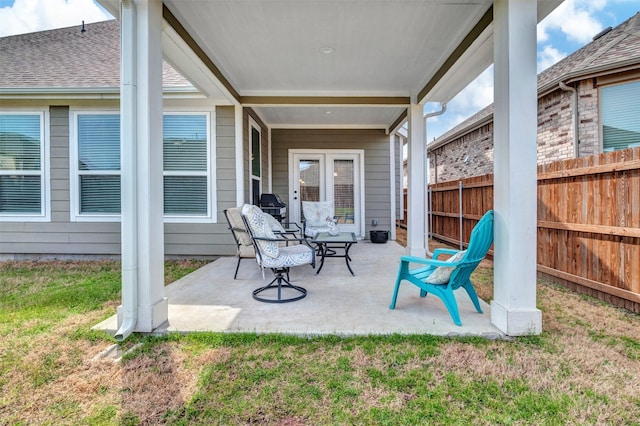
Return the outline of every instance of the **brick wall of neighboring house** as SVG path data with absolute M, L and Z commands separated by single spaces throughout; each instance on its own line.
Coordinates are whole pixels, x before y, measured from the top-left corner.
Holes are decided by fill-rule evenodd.
M 429 152 L 430 178 L 431 183 L 461 179 L 484 174 L 493 173 L 493 122 L 491 122 Z M 538 165 L 565 159 L 574 158 L 574 149 L 572 92 L 558 89 L 538 99 Z M 578 92 L 578 124 L 579 140 L 578 151 L 580 157 L 600 153 L 598 98 L 598 90 L 591 78 L 579 82 L 575 87 Z
M 430 182 L 434 183 L 490 173 L 493 171 L 493 121 L 431 152 L 429 157 L 430 177 Z
M 537 154 L 538 164 L 543 164 L 574 157 L 574 140 L 573 131 L 572 92 L 557 90 L 538 99 L 538 130 L 537 137 L 538 147 Z
M 579 134 L 579 156 L 582 157 L 601 153 L 600 141 L 598 95 L 598 89 L 595 87 L 593 79 L 581 80 L 578 89 L 579 94 L 578 98 Z

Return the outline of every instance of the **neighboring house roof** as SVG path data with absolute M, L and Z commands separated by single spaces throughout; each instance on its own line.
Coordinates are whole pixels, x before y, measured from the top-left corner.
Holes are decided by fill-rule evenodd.
M 579 80 L 586 76 L 595 75 L 606 71 L 619 70 L 624 67 L 635 68 L 640 67 L 640 12 L 636 14 L 623 23 L 607 32 L 606 30 L 598 36 L 593 41 L 542 72 L 538 76 L 538 97 L 542 96 L 558 88 L 559 82 L 567 82 Z M 455 127 L 448 131 L 428 145 L 428 151 L 438 148 L 475 129 L 491 121 L 493 117 L 493 104 L 491 104 Z
M 120 26 L 117 19 L 84 25 L 85 31 L 81 32 L 82 26 L 78 26 L 4 37 L 0 38 L 0 92 L 5 88 L 17 89 L 56 88 L 114 88 L 120 86 Z M 163 61 L 163 87 L 192 87 L 191 83 L 168 64 Z

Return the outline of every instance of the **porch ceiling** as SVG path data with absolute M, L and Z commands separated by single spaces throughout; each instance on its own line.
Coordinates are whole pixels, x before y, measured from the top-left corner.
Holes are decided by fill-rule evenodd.
M 409 102 L 448 101 L 493 62 L 492 0 L 427 0 L 423 1 L 353 0 L 214 0 L 165 0 L 165 33 L 174 31 L 184 38 L 191 38 L 219 74 L 216 78 L 223 84 L 235 102 L 251 103 L 270 126 L 356 125 L 387 128 L 397 119 Z M 542 19 L 563 0 L 543 0 L 538 2 L 538 20 Z M 187 74 L 190 67 L 181 67 L 182 58 L 172 58 L 175 50 L 164 48 L 168 61 Z M 366 97 L 363 102 L 344 106 L 345 98 Z M 99 0 L 113 12 L 118 0 Z M 393 106 L 380 99 L 394 97 Z M 292 106 L 290 97 L 303 98 Z M 329 100 L 321 103 L 313 100 L 319 97 Z M 331 105 L 336 113 L 325 114 Z M 206 93 L 207 88 L 195 82 Z M 332 53 L 322 53 L 328 47 Z M 253 102 L 244 102 L 250 96 Z

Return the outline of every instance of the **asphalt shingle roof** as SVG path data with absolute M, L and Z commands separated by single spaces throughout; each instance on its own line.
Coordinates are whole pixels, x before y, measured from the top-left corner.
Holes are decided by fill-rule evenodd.
M 538 88 L 539 94 L 546 88 L 557 86 L 560 81 L 565 81 L 568 77 L 575 78 L 593 73 L 594 71 L 608 68 L 613 69 L 623 64 L 632 63 L 640 64 L 640 12 L 636 14 L 615 28 L 538 74 Z M 438 147 L 447 143 L 452 136 L 460 133 L 465 129 L 469 128 L 494 112 L 493 104 L 491 104 L 442 135 L 430 144 L 433 147 Z
M 623 62 L 635 60 L 640 63 L 640 12 L 636 14 L 618 26 L 565 58 L 538 75 L 538 89 L 552 83 L 559 81 L 566 75 L 582 75 L 589 74 L 592 70 L 607 67 L 613 68 Z
M 81 88 L 94 87 L 120 87 L 120 35 L 119 22 L 115 20 L 85 24 L 86 32 L 81 32 L 82 25 L 65 28 L 11 36 L 0 38 L 0 88 L 35 88 L 50 87 L 54 88 L 77 87 Z M 167 63 L 163 61 L 163 86 L 192 86 L 189 82 Z

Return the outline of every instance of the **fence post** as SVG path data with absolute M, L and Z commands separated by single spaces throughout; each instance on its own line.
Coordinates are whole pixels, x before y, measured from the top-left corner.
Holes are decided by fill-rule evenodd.
M 460 250 L 463 250 L 463 216 L 462 207 L 463 183 L 461 179 L 459 182 L 459 228 L 460 246 Z
M 430 239 L 434 238 L 433 237 L 433 217 L 432 196 L 432 192 L 433 192 L 431 187 L 429 187 L 428 197 L 429 207 L 429 230 L 428 234 Z

